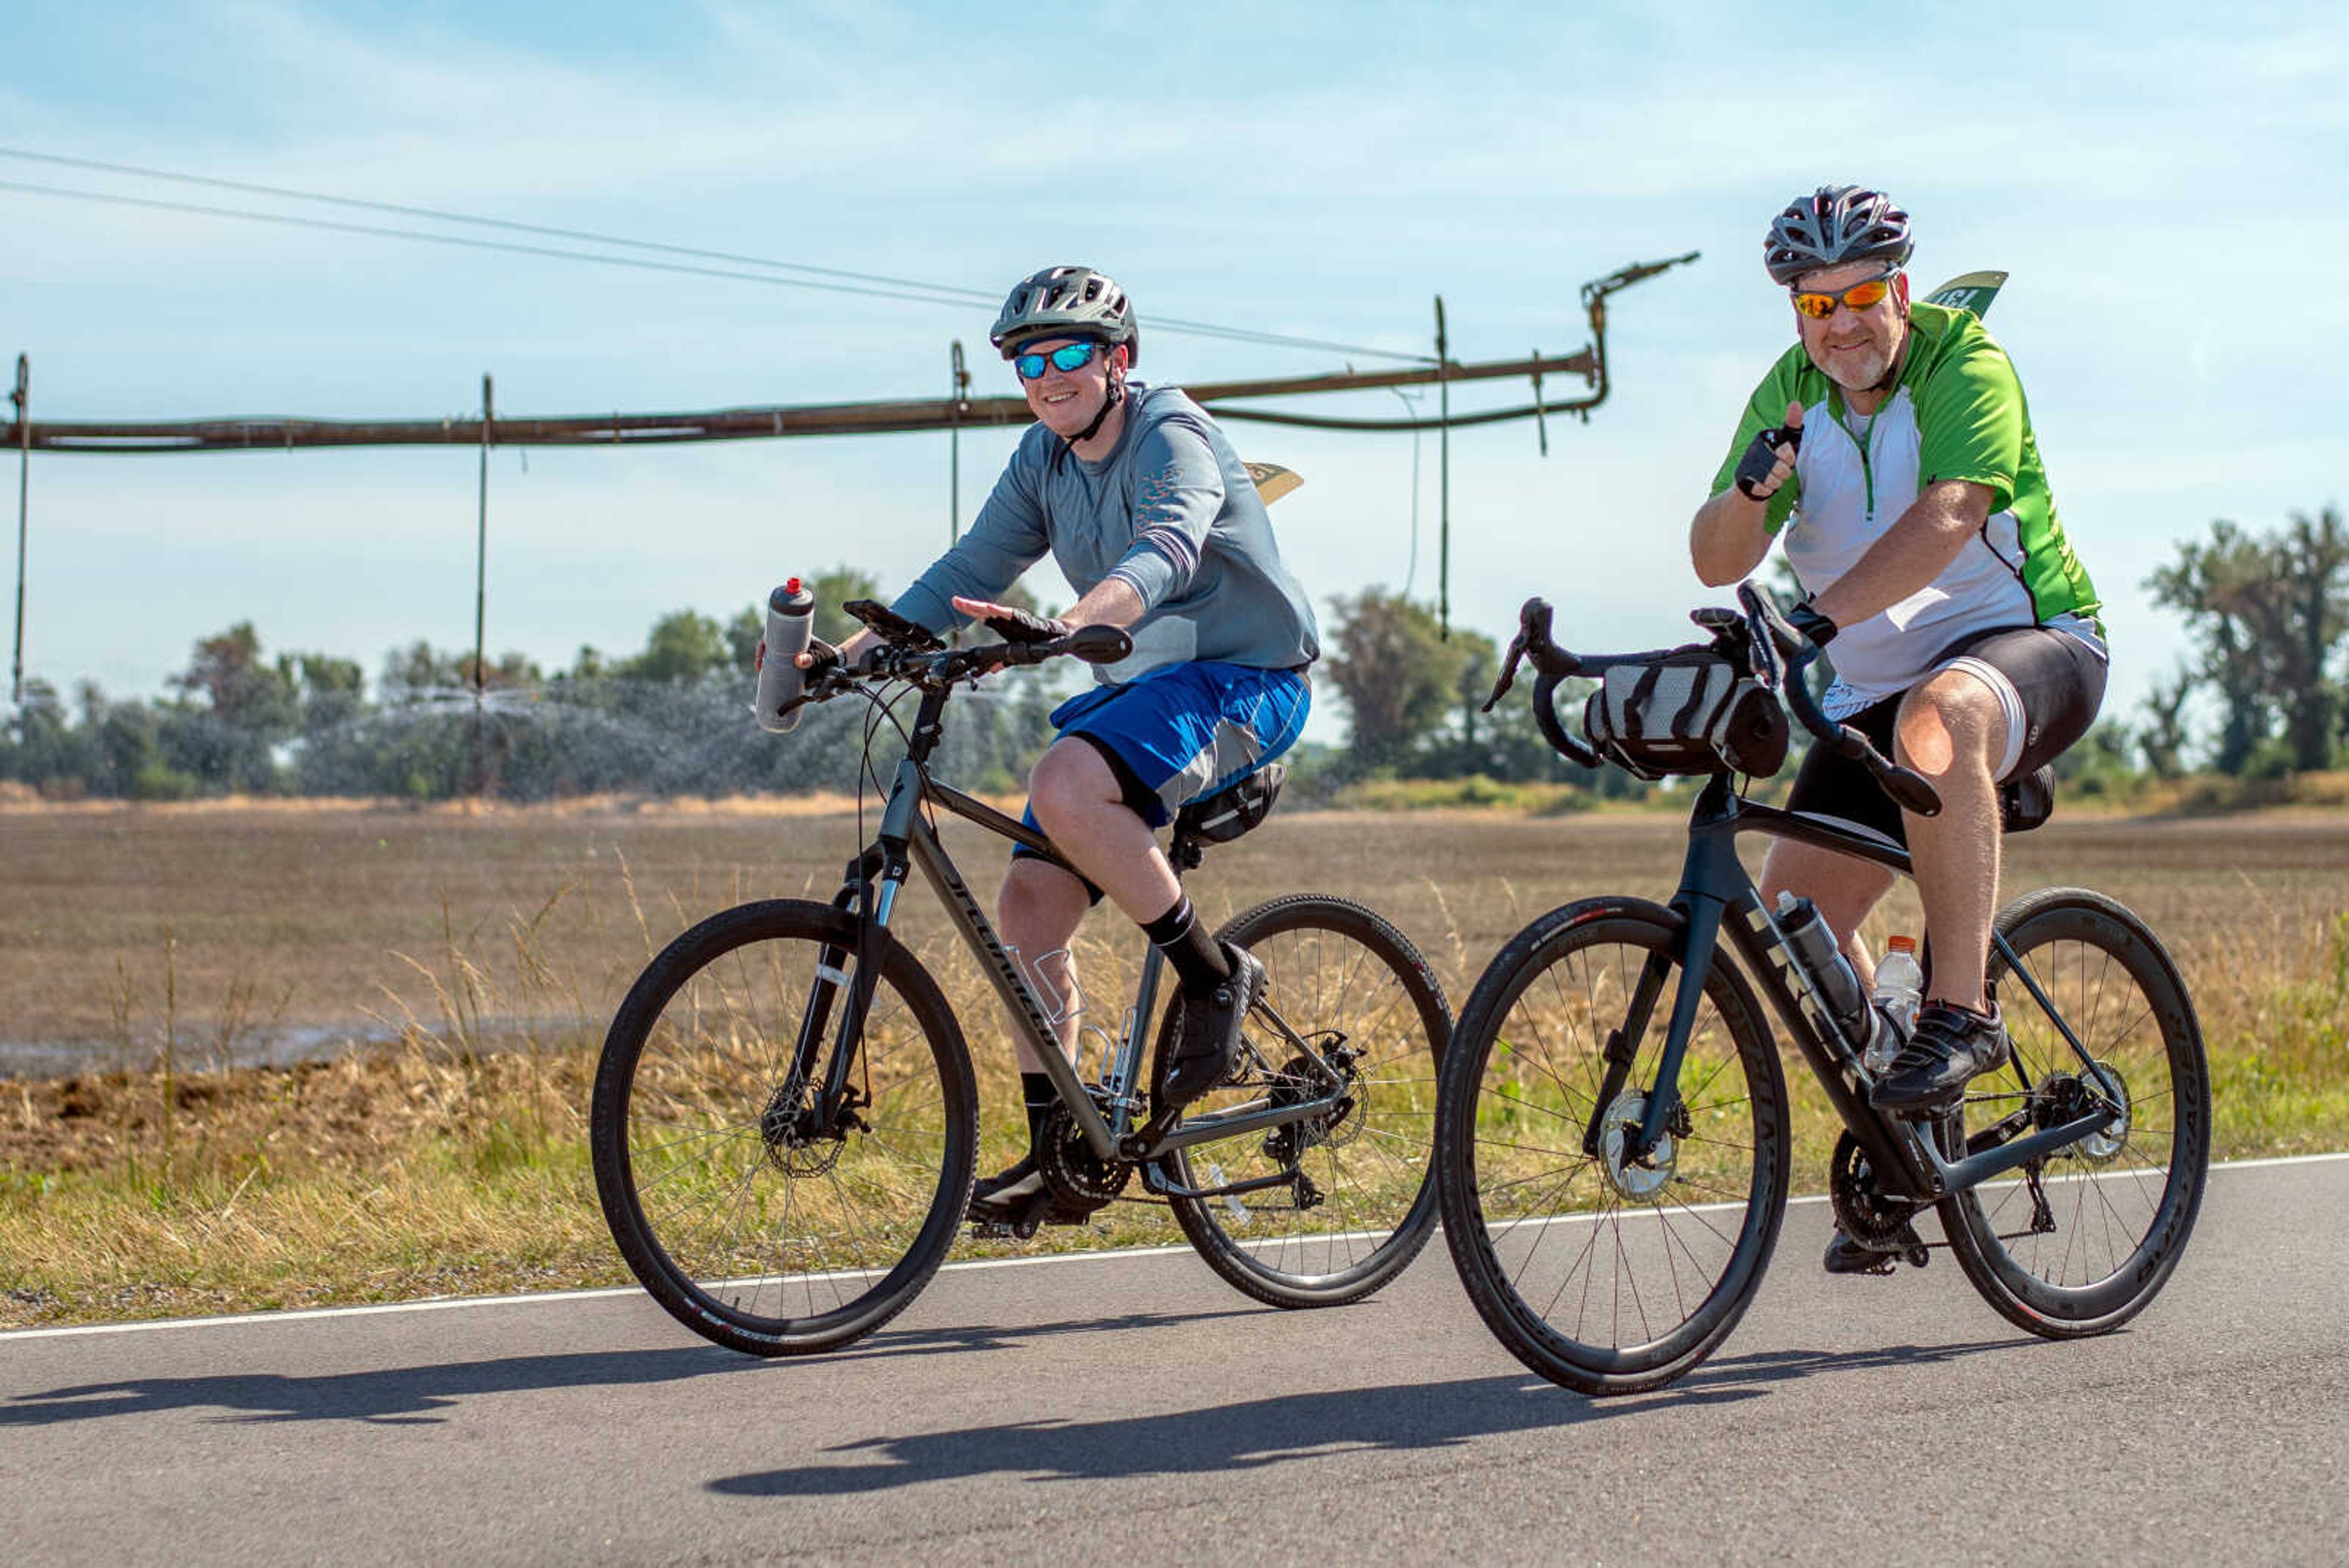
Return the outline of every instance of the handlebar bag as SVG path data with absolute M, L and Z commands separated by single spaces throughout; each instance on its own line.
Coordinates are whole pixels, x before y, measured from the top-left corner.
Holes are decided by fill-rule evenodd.
M 1710 645 L 1693 644 L 1675 649 L 1649 661 L 1610 667 L 1586 702 L 1583 719 L 1586 736 L 1599 754 L 1642 779 L 1731 772 L 1768 778 L 1784 767 L 1789 746 L 1789 723 L 1775 695 Z

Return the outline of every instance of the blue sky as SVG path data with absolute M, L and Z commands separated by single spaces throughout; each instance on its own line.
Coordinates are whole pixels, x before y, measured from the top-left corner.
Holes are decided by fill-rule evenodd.
M 1887 187 L 1917 216 L 1920 284 L 1982 266 L 2015 274 L 1991 321 L 2020 368 L 2062 514 L 2111 608 L 2117 714 L 2185 654 L 2181 627 L 2146 601 L 2143 578 L 2219 515 L 2266 529 L 2349 490 L 2349 299 L 2339 287 L 2349 235 L 2349 29 L 2337 6 L 1914 7 L 1185 5 L 19 5 L 0 82 L 0 145 L 642 237 L 999 291 L 1037 265 L 1079 259 L 1114 273 L 1152 313 L 1423 352 L 1441 291 L 1458 357 L 1492 359 L 1583 342 L 1576 286 L 1627 262 L 1701 249 L 1702 261 L 1618 296 L 1609 336 L 1617 389 L 1587 427 L 1502 425 L 1453 437 L 1454 619 L 1504 636 L 1526 592 L 1552 597 L 1579 645 L 1652 646 L 1706 597 L 1687 568 L 1683 534 L 1752 386 L 1793 332 L 1757 262 L 1768 215 L 1814 182 L 1848 180 Z M 120 209 L 0 190 L 0 354 L 31 354 L 37 419 L 433 415 L 471 410 L 486 370 L 509 414 L 942 394 L 950 338 L 969 346 L 980 391 L 1012 388 L 984 346 L 988 307 L 957 309 Z M 271 649 L 325 649 L 375 667 L 394 643 L 471 644 L 475 467 L 470 452 L 358 451 L 34 461 L 28 671 L 65 685 L 88 675 L 120 695 L 156 690 L 198 637 L 251 618 Z M 731 614 L 785 575 L 853 563 L 900 586 L 947 536 L 945 436 L 729 443 L 663 452 L 502 452 L 492 469 L 490 644 L 560 665 L 583 644 L 626 650 L 668 609 Z M 1237 427 L 1242 452 L 1296 467 L 1309 483 L 1274 513 L 1290 562 L 1318 598 L 1404 582 L 1412 559 L 1412 439 Z M 1143 375 L 1180 382 L 1336 369 L 1338 356 L 1147 335 Z M 292 209 L 0 158 L 0 180 Z M 1010 448 L 999 431 L 964 440 L 965 517 Z M 1435 453 L 1424 443 L 1416 594 L 1433 596 Z M 1455 407 L 1526 399 L 1518 387 L 1456 393 Z M 1385 392 L 1320 410 L 1399 412 Z

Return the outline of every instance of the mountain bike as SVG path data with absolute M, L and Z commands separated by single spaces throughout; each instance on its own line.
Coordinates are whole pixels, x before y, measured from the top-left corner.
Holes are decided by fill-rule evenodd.
M 943 1262 L 966 1220 L 978 1137 L 975 1072 L 953 1004 L 891 927 L 909 870 L 918 867 L 988 982 L 1046 1067 L 1058 1098 L 1036 1147 L 1046 1189 L 1022 1211 L 982 1229 L 1023 1238 L 1127 1196 L 1129 1185 L 1170 1207 L 1185 1237 L 1215 1272 L 1256 1300 L 1288 1308 L 1340 1304 L 1374 1292 L 1419 1253 L 1436 1220 L 1432 1167 L 1436 1071 L 1452 1027 L 1442 987 L 1411 941 L 1371 909 L 1335 896 L 1279 896 L 1240 913 L 1217 934 L 1256 954 L 1268 975 L 1231 1074 L 1208 1095 L 1178 1107 L 1163 1103 L 1164 1065 L 1181 1030 L 1179 991 L 1159 1016 L 1163 956 L 1145 941 L 1135 993 L 1090 1082 L 1061 1052 L 1054 1023 L 1074 999 L 1039 987 L 998 936 L 938 836 L 940 810 L 1067 867 L 1047 836 L 932 775 L 949 699 L 995 671 L 1069 657 L 1097 665 L 1124 658 L 1131 642 L 1113 627 L 954 649 L 869 600 L 844 606 L 881 638 L 863 670 L 829 670 L 797 701 L 862 697 L 873 704 L 865 765 L 904 698 L 917 700 L 873 840 L 852 860 L 831 903 L 768 899 L 721 911 L 677 937 L 638 977 L 609 1026 L 595 1085 L 590 1136 L 599 1199 L 618 1249 L 651 1296 L 688 1327 L 719 1344 L 761 1356 L 823 1353 L 873 1332 L 909 1304 Z M 1177 814 L 1168 853 L 1178 875 L 1265 818 L 1281 782 L 1277 763 Z M 1143 1048 L 1155 1018 L 1159 1044 L 1143 1084 Z
M 1753 1297 L 1775 1245 L 1787 1194 L 1792 1132 L 1785 1081 L 1759 998 L 1767 998 L 1844 1127 L 1830 1162 L 1830 1200 L 1845 1234 L 1921 1266 L 1930 1254 L 1908 1222 L 1930 1207 L 1966 1280 L 2008 1321 L 2050 1339 L 2110 1333 L 2146 1308 L 2175 1269 L 2193 1227 L 2206 1179 L 2211 1106 L 2201 1036 L 2188 989 L 2157 935 L 2113 898 L 2075 888 L 2031 892 L 1996 916 L 1987 978 L 2013 1044 L 2010 1064 L 1973 1080 L 1954 1109 L 1905 1119 L 1873 1108 L 1864 1044 L 1845 1026 L 1736 857 L 1738 835 L 1782 836 L 1909 872 L 1908 853 L 1890 838 L 1838 819 L 1758 804 L 1723 770 L 1709 776 L 1693 801 L 1682 886 L 1668 906 L 1623 896 L 1584 898 L 1544 914 L 1511 940 L 1485 971 L 1464 1007 L 1440 1090 L 1436 1158 L 1447 1244 L 1476 1310 L 1506 1347 L 1543 1377 L 1594 1396 L 1651 1390 L 1690 1372 L 1727 1337 Z M 1940 809 L 1928 780 L 1881 757 L 1857 731 L 1827 721 L 1803 679 L 1818 649 L 1793 633 L 1768 597 L 1744 586 L 1739 610 L 1698 611 L 1716 651 L 1780 693 L 1815 740 L 1862 763 L 1897 801 L 1925 815 Z M 1549 745 L 1586 767 L 1601 758 L 1560 722 L 1554 701 L 1561 680 L 1657 662 L 1659 653 L 1580 657 L 1551 640 L 1549 606 L 1528 600 L 1493 695 L 1497 701 L 1525 660 L 1537 670 L 1533 712 Z

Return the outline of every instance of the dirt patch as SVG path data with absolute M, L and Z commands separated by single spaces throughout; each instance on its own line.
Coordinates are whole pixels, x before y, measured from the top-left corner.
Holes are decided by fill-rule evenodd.
M 260 1158 L 277 1169 L 367 1169 L 426 1137 L 477 1135 L 486 1122 L 526 1113 L 568 1119 L 583 1115 L 593 1064 L 580 1059 L 485 1058 L 469 1064 L 401 1049 L 285 1068 L 254 1068 L 167 1078 L 161 1072 L 116 1073 L 6 1085 L 0 1099 L 0 1171 L 58 1174 L 116 1168 L 127 1161 L 160 1158 L 168 1136 L 177 1155 L 197 1159 Z

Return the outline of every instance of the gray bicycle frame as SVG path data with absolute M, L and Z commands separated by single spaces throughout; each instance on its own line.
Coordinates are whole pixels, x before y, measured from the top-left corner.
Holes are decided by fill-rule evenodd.
M 1320 1095 L 1277 1107 L 1262 1098 L 1172 1124 L 1163 1113 L 1136 1132 L 1133 1121 L 1145 1033 L 1154 1014 L 1165 961 L 1157 947 L 1147 944 L 1133 1002 L 1123 1020 L 1104 1079 L 1112 1113 L 1104 1118 L 1073 1064 L 1063 1054 L 1050 1013 L 996 932 L 921 808 L 935 804 L 1076 874 L 1049 839 L 1025 824 L 928 776 L 922 762 L 936 737 L 944 691 L 926 693 L 915 726 L 913 749 L 899 763 L 874 844 L 853 864 L 842 904 L 854 892 L 874 929 L 887 930 L 908 866 L 919 867 L 1019 1029 L 1026 1036 L 1092 1154 L 1102 1160 L 1142 1163 L 1150 1189 L 1183 1196 L 1204 1195 L 1160 1177 L 1153 1163 L 1162 1156 L 1199 1144 L 1300 1122 L 1335 1108 L 1346 1085 L 1270 1006 L 1258 1008 L 1299 1060 L 1325 1080 Z M 863 964 L 835 1038 L 832 1093 L 839 1093 L 873 988 Z M 1288 1183 L 1285 1173 L 1216 1187 L 1214 1194 L 1235 1193 Z M 867 905 L 861 888 L 873 888 Z
M 2002 935 L 1992 931 L 1993 946 L 2056 1027 L 2087 1072 L 2084 1082 L 2101 1107 L 2066 1123 L 1948 1159 L 1920 1121 L 1889 1116 L 1868 1103 L 1870 1082 L 1857 1044 L 1847 1038 L 1801 966 L 1793 961 L 1781 931 L 1735 852 L 1735 836 L 1748 832 L 1795 840 L 1868 860 L 1905 876 L 1912 874 L 1909 855 L 1893 843 L 1819 817 L 1745 801 L 1722 774 L 1707 783 L 1693 808 L 1682 884 L 1671 903 L 1687 921 L 1679 981 L 1657 1072 L 1634 1152 L 1641 1156 L 1659 1145 L 1677 1101 L 1680 1069 L 1720 938 L 1724 933 L 1789 1030 L 1814 1074 L 1889 1189 L 1904 1174 L 1909 1189 L 1893 1195 L 1929 1201 L 1950 1196 L 2106 1129 L 2123 1113 L 2106 1093 L 2092 1057 Z M 1651 964 L 1636 985 L 1620 1041 L 1609 1042 L 1609 1070 L 1584 1146 L 1592 1149 L 1607 1106 L 1620 1091 L 1661 982 L 1661 965 Z M 2006 1118 L 1987 1131 L 2027 1124 L 2027 1116 Z

